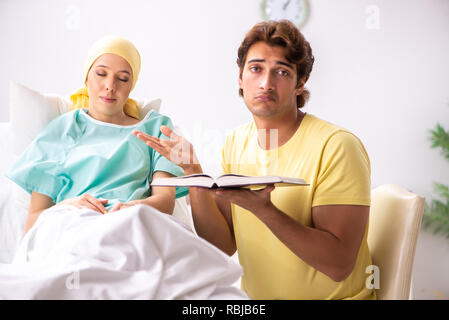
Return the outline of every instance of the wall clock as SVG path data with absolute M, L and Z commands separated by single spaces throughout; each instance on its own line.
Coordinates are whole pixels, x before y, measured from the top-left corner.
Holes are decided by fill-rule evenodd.
M 262 13 L 262 17 L 266 20 L 276 20 L 287 19 L 294 23 L 296 26 L 300 27 L 304 25 L 309 15 L 309 4 L 307 0 L 262 0 L 261 5 Z

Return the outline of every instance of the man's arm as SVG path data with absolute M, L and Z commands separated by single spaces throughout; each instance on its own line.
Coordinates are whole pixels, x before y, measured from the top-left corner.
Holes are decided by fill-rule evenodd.
M 216 199 L 214 196 L 214 192 L 204 188 L 191 187 L 189 191 L 192 213 L 195 229 L 198 235 L 216 246 L 227 254 L 231 256 L 236 252 L 236 245 L 233 231 L 231 207 L 229 201 L 221 199 Z M 194 169 L 187 170 L 186 174 L 203 173 L 201 168 L 199 165 Z
M 313 226 L 309 227 L 302 225 L 275 207 L 271 202 L 269 196 L 272 189 L 267 188 L 261 191 L 237 190 L 219 190 L 218 195 L 221 199 L 230 201 L 252 212 L 271 230 L 276 237 L 288 247 L 291 251 L 308 264 L 325 274 L 335 281 L 342 281 L 349 276 L 354 267 L 359 249 L 368 223 L 369 207 L 365 206 L 341 205 L 312 207 L 312 216 Z
M 213 193 L 206 189 L 189 187 L 190 201 L 195 228 L 198 235 L 211 243 L 229 255 L 235 254 L 236 246 L 232 228 L 232 222 L 230 204 L 229 200 L 221 200 L 215 201 Z M 134 131 L 133 133 L 146 144 L 171 161 L 183 168 L 185 174 L 188 175 L 198 173 L 203 173 L 202 169 L 194 152 L 193 147 L 187 140 L 182 137 L 175 134 L 171 129 L 166 126 L 161 126 L 161 132 L 170 138 L 169 140 L 151 136 L 140 131 Z
M 333 259 L 328 273 L 334 273 L 334 278 L 343 280 L 350 275 L 355 265 L 360 247 L 368 224 L 370 207 L 357 205 L 330 205 L 326 206 L 318 206 L 312 208 L 312 221 L 316 230 L 321 230 L 328 233 L 334 237 L 337 242 L 336 252 L 333 252 Z M 326 268 L 323 264 L 323 270 Z
M 306 227 L 295 221 L 285 214 L 280 211 L 276 208 L 263 212 L 259 215 L 261 219 L 282 242 L 299 257 L 304 261 L 316 269 L 327 275 L 333 280 L 337 282 L 342 281 L 348 277 L 352 271 L 356 262 L 357 256 L 365 230 L 369 212 L 369 207 L 359 206 L 351 206 L 340 205 L 336 206 L 325 206 L 312 208 L 312 215 L 313 227 Z

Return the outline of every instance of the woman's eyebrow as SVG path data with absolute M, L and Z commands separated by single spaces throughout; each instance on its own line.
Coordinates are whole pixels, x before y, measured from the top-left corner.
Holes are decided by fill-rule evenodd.
M 126 70 L 122 70 L 117 72 L 122 72 L 126 73 L 130 75 L 130 72 Z M 108 66 L 104 65 L 98 65 L 95 67 L 99 67 L 108 68 Z

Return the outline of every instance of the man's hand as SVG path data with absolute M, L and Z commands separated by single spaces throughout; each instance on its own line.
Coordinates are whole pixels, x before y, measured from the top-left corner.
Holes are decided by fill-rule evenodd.
M 199 163 L 194 151 L 191 143 L 181 136 L 177 135 L 167 126 L 161 126 L 160 131 L 171 139 L 161 139 L 136 130 L 132 133 L 149 146 L 166 158 L 183 169 L 186 174 L 199 173 L 200 168 Z
M 221 199 L 226 200 L 235 204 L 247 210 L 253 212 L 257 216 L 258 212 L 262 209 L 268 207 L 271 203 L 271 192 L 275 189 L 275 185 L 269 185 L 263 189 L 259 190 L 252 190 L 240 188 L 231 188 L 233 189 L 222 188 L 215 191 L 215 195 L 217 199 Z

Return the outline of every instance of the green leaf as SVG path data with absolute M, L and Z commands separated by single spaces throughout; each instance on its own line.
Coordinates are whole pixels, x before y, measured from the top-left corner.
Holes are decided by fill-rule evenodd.
M 449 187 L 443 184 L 439 183 L 434 183 L 434 189 L 436 193 L 438 193 L 440 197 L 446 199 L 447 203 L 449 203 Z
M 447 185 L 439 183 L 434 183 L 434 190 L 440 199 L 433 199 L 429 205 L 426 201 L 423 216 L 422 225 L 424 229 L 432 230 L 434 234 L 442 234 L 449 238 L 449 188 Z M 444 129 L 438 122 L 436 126 L 433 130 L 430 130 L 430 139 L 432 148 L 439 148 L 442 155 L 449 161 L 449 132 Z
M 432 141 L 431 147 L 434 148 L 438 148 L 442 149 L 440 150 L 442 154 L 445 158 L 449 160 L 449 132 L 445 131 L 445 129 L 438 123 L 435 128 L 436 129 L 430 130 L 431 137 L 430 135 L 430 137 L 431 143 Z

